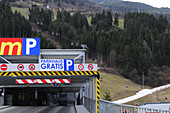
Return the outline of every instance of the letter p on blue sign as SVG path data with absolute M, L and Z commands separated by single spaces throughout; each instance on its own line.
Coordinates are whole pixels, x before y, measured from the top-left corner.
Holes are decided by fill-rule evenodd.
M 22 47 L 23 51 L 22 49 L 22 55 L 39 55 L 40 53 L 40 38 L 23 38 L 23 49 Z
M 64 59 L 64 71 L 74 71 L 74 59 Z

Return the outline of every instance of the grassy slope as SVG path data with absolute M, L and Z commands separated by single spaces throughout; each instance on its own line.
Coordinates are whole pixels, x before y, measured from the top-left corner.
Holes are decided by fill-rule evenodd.
M 102 99 L 103 97 L 104 92 L 109 91 L 110 91 L 112 100 L 113 101 L 124 98 L 130 96 L 134 95 L 136 92 L 136 90 L 141 90 L 141 86 L 134 83 L 129 80 L 124 78 L 120 76 L 114 75 L 113 74 L 101 73 L 102 79 L 103 77 L 101 84 L 101 95 Z M 165 90 L 164 90 L 158 93 L 153 93 L 153 95 L 149 95 L 134 101 L 127 103 L 125 104 L 129 104 L 134 105 L 135 103 L 139 103 L 154 102 L 170 102 L 170 88 Z M 130 86 L 127 88 L 125 88 L 125 84 L 126 85 Z M 144 87 L 149 89 L 151 87 Z M 167 96 L 167 100 L 165 99 Z
M 139 85 L 135 84 L 129 80 L 124 78 L 120 76 L 109 74 L 105 73 L 101 73 L 102 78 L 101 87 L 101 97 L 103 97 L 104 92 L 109 91 L 110 91 L 112 99 L 112 101 L 113 101 L 127 97 L 135 94 L 137 89 L 138 90 L 142 87 Z M 126 85 L 130 86 L 127 88 L 125 88 L 125 84 Z
M 124 19 L 119 19 L 119 26 L 118 27 L 122 29 L 124 29 Z M 90 16 L 91 17 L 87 17 L 87 18 L 89 25 L 91 25 L 91 21 L 92 17 Z M 114 18 L 113 21 L 114 23 Z
M 89 25 L 91 25 L 91 21 L 92 17 L 90 16 L 91 17 L 87 17 L 87 22 L 88 20 Z
M 23 8 L 11 7 L 13 13 L 16 11 L 21 13 L 21 15 L 25 17 L 26 13 L 26 10 L 28 10 L 28 8 Z
M 119 19 L 119 26 L 118 27 L 122 29 L 124 29 L 124 19 Z M 114 24 L 114 20 L 113 18 L 113 22 Z
M 17 11 L 21 13 L 22 16 L 23 14 L 24 18 L 26 14 L 26 10 L 28 10 L 28 8 L 23 8 L 11 7 L 12 9 L 13 14 L 16 10 Z M 119 26 L 118 27 L 122 29 L 124 28 L 124 19 L 119 19 Z M 54 20 L 56 20 L 57 15 L 57 11 L 56 10 L 54 11 L 53 9 L 54 16 Z M 87 22 L 88 20 L 89 25 L 91 25 L 91 21 L 92 17 L 90 16 L 91 17 L 87 17 Z M 40 5 L 41 7 L 41 4 L 37 4 Z M 73 13 L 70 14 L 73 15 Z M 29 18 L 28 16 L 27 20 Z M 114 23 L 114 18 L 113 21 Z M 34 4 L 36 4 L 35 2 Z
M 119 19 L 119 28 L 124 29 L 124 19 Z

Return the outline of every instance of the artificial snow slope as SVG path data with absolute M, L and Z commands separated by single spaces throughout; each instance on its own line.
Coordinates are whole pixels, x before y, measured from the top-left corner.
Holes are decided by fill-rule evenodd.
M 170 84 L 166 84 L 168 85 L 165 85 L 151 89 L 144 89 L 140 91 L 134 95 L 126 98 L 115 101 L 112 102 L 114 103 L 121 104 L 129 102 L 143 97 L 158 91 L 160 91 L 164 89 L 170 88 Z

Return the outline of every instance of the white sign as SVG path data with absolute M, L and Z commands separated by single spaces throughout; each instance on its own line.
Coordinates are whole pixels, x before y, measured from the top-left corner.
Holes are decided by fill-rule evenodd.
M 4 72 L 17 71 L 21 71 L 19 72 L 26 71 L 40 71 L 40 65 L 38 64 L 0 64 L 1 67 L 1 65 L 5 67 L 6 65 L 6 71 L 3 67 L 3 69 L 0 69 L 0 71 Z M 31 68 L 32 65 L 34 65 L 34 68 Z
M 74 71 L 74 60 L 72 59 L 41 59 L 40 70 L 43 71 Z
M 74 67 L 75 71 L 97 71 L 98 69 L 98 65 L 96 64 L 75 64 Z
M 47 61 L 42 61 L 41 64 L 0 64 L 0 72 L 7 72 L 14 71 L 18 72 L 27 71 L 97 71 L 99 69 L 97 65 L 98 64 L 74 64 L 74 61 L 72 60 L 65 60 L 64 62 L 64 59 L 59 59 L 61 60 L 57 59 L 57 61 L 55 58 L 55 61 L 50 61 L 50 59 L 47 63 Z

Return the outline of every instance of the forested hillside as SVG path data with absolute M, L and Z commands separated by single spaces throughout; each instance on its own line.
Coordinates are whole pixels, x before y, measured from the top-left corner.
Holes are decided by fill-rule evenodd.
M 1 1 L 0 3 L 0 37 L 13 37 L 11 36 L 16 37 L 29 37 L 31 32 L 31 27 L 28 21 L 17 12 L 16 12 L 13 14 L 9 5 L 8 3 L 6 6 Z
M 10 4 L 6 4 L 2 2 L 0 2 L 0 37 L 40 37 L 41 39 L 41 48 L 54 48 L 56 47 L 49 41 L 47 39 L 43 37 L 41 33 L 32 32 L 32 28 L 28 20 L 25 19 L 25 17 L 21 16 L 21 14 L 16 11 L 15 13 L 12 13 L 11 8 L 9 5 Z M 42 47 L 42 45 L 46 45 L 44 46 Z
M 137 12 L 140 8 L 140 12 L 149 12 L 147 13 L 152 12 L 163 12 L 165 13 L 170 12 L 170 9 L 168 8 L 159 8 L 153 7 L 149 5 L 142 3 L 137 2 L 133 2 L 118 0 L 112 0 L 114 1 L 110 0 L 111 1 L 107 0 L 102 4 L 105 6 L 107 6 L 117 11 L 121 11 L 126 12 L 130 11 L 131 12 Z
M 90 2 L 97 3 L 98 3 L 111 2 L 121 1 L 123 0 L 89 0 Z
M 89 3 L 89 1 L 87 0 L 62 0 L 62 2 L 70 3 L 75 4 L 76 2 L 84 4 L 82 3 Z M 34 0 L 32 1 L 44 3 L 55 2 L 61 2 L 61 0 Z
M 66 11 L 59 11 L 58 9 L 56 20 L 53 19 L 52 13 L 50 10 L 46 10 L 36 7 L 35 8 L 29 9 L 30 15 L 29 14 L 30 21 L 35 23 L 44 31 L 48 31 L 48 32 L 53 40 L 58 41 L 62 44 L 63 48 L 83 48 L 79 45 L 83 44 L 87 44 L 87 51 L 89 58 L 100 61 L 102 59 L 104 65 L 111 68 L 117 68 L 123 70 L 121 73 L 123 76 L 139 84 L 141 83 L 141 76 L 143 72 L 145 75 L 145 81 L 146 85 L 155 86 L 166 84 L 170 80 L 169 75 L 170 57 L 170 26 L 166 18 L 162 16 L 156 17 L 152 15 L 145 13 L 126 13 L 124 19 L 124 29 L 118 28 L 118 19 L 114 18 L 114 22 L 110 11 L 104 11 L 101 13 L 96 13 L 92 18 L 91 25 L 89 25 L 85 16 L 78 12 L 73 15 Z M 0 10 L 3 15 L 0 19 L 2 23 L 1 23 L 0 27 L 2 36 L 7 37 L 20 37 L 24 36 L 39 37 L 41 38 L 41 48 L 56 48 L 39 33 L 34 32 L 30 31 L 30 26 L 27 19 L 26 21 L 19 13 L 12 14 L 9 6 L 5 6 L 0 1 L 1 5 L 0 6 L 2 10 Z M 17 19 L 12 19 L 16 15 L 20 15 L 15 18 L 21 18 L 19 25 L 24 26 L 21 30 L 19 29 L 20 32 L 13 33 L 17 27 L 13 29 L 14 24 Z M 25 27 L 29 30 L 28 32 L 25 32 Z M 4 24 L 11 23 L 9 26 Z M 116 18 L 119 15 L 115 14 Z M 27 23 L 25 25 L 22 23 Z M 7 28 L 3 27 L 7 26 Z M 3 21 L 6 20 L 6 22 Z M 11 29 L 11 31 L 8 30 Z
M 48 28 L 49 33 L 55 35 L 55 40 L 59 41 L 63 44 L 63 48 L 81 48 L 79 44 L 87 44 L 88 48 L 90 49 L 89 53 L 89 57 L 93 59 L 98 58 L 98 56 L 103 59 L 105 65 L 109 67 L 114 67 L 123 69 L 122 75 L 125 77 L 130 79 L 137 83 L 141 83 L 141 76 L 143 72 L 145 74 L 146 84 L 151 86 L 155 86 L 168 83 L 167 73 L 161 74 L 163 73 L 157 73 L 158 69 L 160 71 L 163 69 L 168 69 L 163 67 L 163 65 L 170 66 L 170 43 L 169 45 L 170 39 L 169 25 L 166 18 L 162 16 L 158 16 L 158 20 L 155 16 L 144 13 L 126 13 L 125 18 L 124 29 L 119 29 L 116 25 L 112 26 L 112 17 L 110 11 L 106 12 L 98 13 L 93 17 L 91 22 L 92 26 L 88 25 L 86 17 L 78 13 L 71 16 L 69 12 L 63 11 L 58 11 L 57 16 L 57 21 L 52 21 Z M 31 16 L 36 14 L 40 21 L 46 18 L 40 16 L 42 11 L 38 11 L 39 9 L 35 9 L 31 9 Z M 93 54 L 90 54 L 90 51 L 93 51 Z M 35 10 L 39 13 L 35 13 Z M 158 67 L 162 67 L 160 70 Z M 158 82 L 152 82 L 154 81 L 160 81 Z

